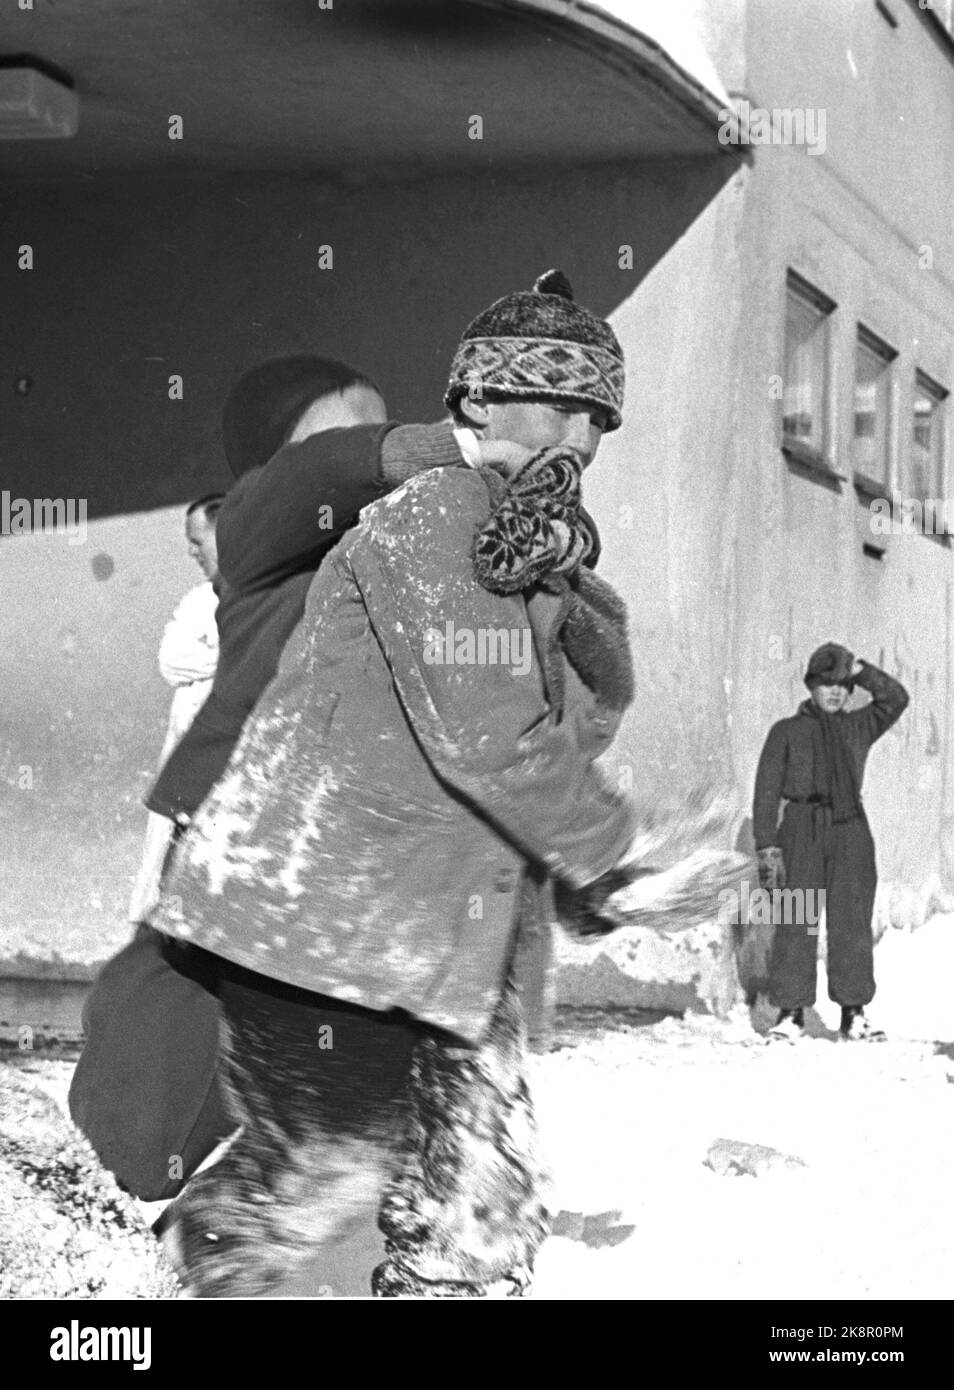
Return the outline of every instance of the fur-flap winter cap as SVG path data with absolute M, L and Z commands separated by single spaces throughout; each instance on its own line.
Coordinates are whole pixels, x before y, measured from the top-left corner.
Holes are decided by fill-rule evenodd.
M 550 270 L 538 278 L 532 291 L 512 293 L 500 299 L 476 317 L 466 329 L 451 367 L 445 402 L 452 410 L 463 397 L 492 400 L 505 398 L 580 401 L 608 412 L 607 432 L 620 427 L 625 378 L 622 349 L 610 325 L 575 302 L 569 281 L 559 270 Z
M 851 677 L 854 661 L 854 655 L 843 646 L 832 642 L 821 645 L 811 656 L 804 678 L 806 686 L 810 689 L 819 685 L 844 685 L 850 688 L 853 683 Z

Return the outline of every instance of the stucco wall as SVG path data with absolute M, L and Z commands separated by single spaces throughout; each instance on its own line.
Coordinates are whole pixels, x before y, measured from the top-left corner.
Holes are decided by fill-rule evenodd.
M 891 6 L 900 26 L 893 31 L 874 8 L 820 4 L 780 9 L 757 0 L 749 10 L 750 88 L 764 105 L 825 109 L 828 147 L 821 157 L 778 147 L 758 151 L 745 219 L 745 256 L 760 272 L 747 280 L 749 331 L 740 343 L 742 437 L 736 540 L 739 614 L 733 665 L 738 682 L 758 664 L 772 678 L 757 682 L 757 700 L 742 685 L 735 706 L 734 745 L 740 769 L 760 723 L 780 716 L 801 693 L 801 661 L 817 640 L 836 636 L 902 678 L 913 696 L 910 711 L 871 756 L 865 796 L 875 825 L 882 879 L 920 884 L 944 866 L 950 778 L 950 589 L 953 551 L 926 536 L 892 536 L 884 562 L 862 554 L 866 511 L 849 481 L 838 494 L 790 472 L 778 460 L 776 415 L 764 409 L 768 376 L 783 371 L 781 332 L 785 269 L 796 267 L 836 301 L 830 341 L 837 468 L 850 475 L 853 353 L 859 320 L 896 348 L 897 485 L 904 492 L 916 367 L 954 389 L 954 281 L 950 261 L 949 189 L 954 178 L 952 58 L 910 5 Z M 785 659 L 766 666 L 766 645 L 774 633 L 784 637 Z M 949 402 L 945 427 L 950 491 L 952 428 Z
M 837 492 L 789 469 L 781 455 L 777 384 L 784 370 L 785 279 L 788 266 L 799 270 L 837 301 L 830 342 L 837 467 L 850 475 L 853 353 L 858 320 L 882 334 L 895 348 L 901 467 L 909 439 L 915 366 L 954 386 L 954 287 L 950 270 L 947 190 L 954 179 L 954 145 L 936 138 L 938 111 L 929 103 L 899 123 L 896 108 L 913 76 L 933 83 L 948 131 L 954 128 L 950 62 L 920 34 L 916 15 L 888 65 L 878 46 L 891 32 L 879 17 L 851 25 L 847 6 L 787 7 L 781 36 L 779 7 L 754 4 L 748 17 L 749 87 L 766 106 L 820 105 L 827 109 L 829 150 L 821 158 L 796 149 L 757 148 L 752 167 L 738 173 L 612 317 L 629 355 L 630 404 L 623 430 L 604 444 L 602 462 L 587 479 L 588 497 L 603 522 L 605 569 L 630 600 L 643 700 L 628 719 L 614 757 L 632 762 L 634 781 L 683 788 L 704 766 L 731 778 L 747 802 L 758 751 L 769 723 L 792 711 L 804 694 L 801 677 L 808 652 L 828 637 L 838 638 L 903 679 L 913 694 L 911 710 L 871 758 L 866 798 L 879 827 L 883 875 L 916 881 L 938 868 L 951 755 L 947 732 L 951 550 L 928 536 L 893 536 L 882 563 L 863 554 L 866 512 L 849 480 Z M 630 492 L 639 498 L 632 530 L 609 522 Z M 839 80 L 853 43 L 857 83 Z M 919 247 L 933 247 L 933 267 L 925 270 Z M 917 168 L 918 198 L 911 197 L 910 171 Z
M 624 428 L 605 448 L 606 463 L 588 478 L 589 499 L 604 523 L 604 569 L 630 601 L 642 696 L 611 756 L 634 784 L 677 796 L 705 770 L 727 779 L 739 799 L 739 844 L 750 843 L 750 802 L 756 762 L 766 731 L 805 697 L 802 675 L 808 653 L 824 640 L 837 639 L 899 677 L 912 693 L 911 707 L 870 755 L 864 797 L 877 844 L 880 885 L 875 928 L 916 926 L 952 879 L 951 585 L 954 550 L 925 535 L 892 536 L 883 562 L 862 553 L 869 514 L 850 481 L 855 337 L 859 320 L 896 348 L 897 483 L 903 492 L 916 367 L 954 389 L 954 276 L 951 269 L 950 189 L 954 180 L 954 96 L 950 55 L 907 5 L 891 5 L 901 24 L 895 32 L 872 7 L 817 2 L 798 6 L 753 0 L 745 15 L 746 75 L 738 85 L 756 106 L 824 111 L 827 148 L 821 155 L 779 146 L 756 147 L 752 167 L 738 173 L 613 318 L 627 344 L 634 392 Z M 715 928 L 671 943 L 640 932 L 618 939 L 583 969 L 581 953 L 569 953 L 566 993 L 582 1002 L 655 1003 L 662 993 L 722 1005 L 736 964 L 747 987 L 764 975 L 768 930 L 756 929 L 741 943 Z M 778 384 L 784 372 L 785 283 L 789 266 L 799 271 L 838 304 L 829 326 L 834 464 L 849 479 L 835 490 L 789 468 L 782 455 Z M 643 502 L 633 533 L 605 525 L 627 486 L 629 457 Z M 948 401 L 946 496 L 951 492 L 954 435 Z

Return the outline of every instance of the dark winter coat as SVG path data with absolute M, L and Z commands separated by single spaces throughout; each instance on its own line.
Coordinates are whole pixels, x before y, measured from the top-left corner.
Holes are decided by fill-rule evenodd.
M 477 471 L 450 467 L 421 475 L 365 510 L 358 525 L 325 560 L 309 591 L 306 612 L 226 771 L 185 835 L 153 924 L 276 979 L 374 1009 L 399 1008 L 475 1043 L 497 1005 L 513 950 L 518 898 L 526 892 L 528 863 L 579 887 L 615 867 L 633 837 L 632 814 L 592 765 L 618 725 L 568 668 L 564 709 L 552 709 L 541 670 L 560 600 L 542 590 L 502 597 L 478 585 L 473 572 L 473 536 L 491 512 L 488 485 Z M 434 662 L 434 633 L 445 634 L 449 622 L 457 633 L 530 633 L 533 645 L 529 667 Z
M 393 423 L 324 431 L 280 450 L 266 466 L 245 473 L 229 492 L 215 523 L 222 592 L 217 614 L 220 642 L 218 666 L 210 694 L 145 800 L 149 809 L 168 817 L 191 816 L 224 771 L 248 715 L 276 672 L 283 648 L 303 613 L 308 589 L 319 564 L 354 521 L 362 508 L 393 487 L 381 475 L 381 454 L 386 435 L 396 427 Z M 460 457 L 449 425 L 431 428 L 434 465 L 456 463 Z
M 806 801 L 824 797 L 827 791 L 821 784 L 820 771 L 825 765 L 820 724 L 805 707 L 792 716 L 777 722 L 770 730 L 761 754 L 756 775 L 753 814 L 753 830 L 756 850 L 777 844 L 780 806 L 782 801 Z M 855 684 L 871 693 L 873 700 L 862 708 L 836 715 L 854 766 L 858 788 L 862 786 L 867 755 L 871 747 L 900 717 L 909 702 L 908 693 L 900 682 L 869 663 L 862 663 L 864 670 L 855 679 Z

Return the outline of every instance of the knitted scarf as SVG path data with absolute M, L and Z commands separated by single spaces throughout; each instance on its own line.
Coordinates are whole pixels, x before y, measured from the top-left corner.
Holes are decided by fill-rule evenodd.
M 612 588 L 583 565 L 598 554 L 599 542 L 592 524 L 581 508 L 580 466 L 573 456 L 558 448 L 540 450 L 507 482 L 491 468 L 480 469 L 491 493 L 492 515 L 475 536 L 473 558 L 476 577 L 485 589 L 511 595 L 537 585 L 562 598 L 549 651 L 544 654 L 546 685 L 555 708 L 562 707 L 565 693 L 561 651 L 585 684 L 610 709 L 623 712 L 633 700 L 634 690 L 625 605 Z
M 860 791 L 854 761 L 844 738 L 840 713 L 829 714 L 821 710 L 810 698 L 802 703 L 801 711 L 817 721 L 820 729 L 823 754 L 821 766 L 817 768 L 818 792 L 831 803 L 833 823 L 840 823 L 850 820 L 862 813 Z

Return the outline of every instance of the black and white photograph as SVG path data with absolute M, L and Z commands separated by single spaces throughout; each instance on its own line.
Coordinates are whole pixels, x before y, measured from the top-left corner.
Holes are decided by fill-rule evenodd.
M 745 1348 L 736 1370 L 799 1362 L 914 1363 L 915 1318 L 942 1317 L 954 1280 L 954 0 L 0 0 L 0 1301 L 47 1318 L 30 1347 L 36 1364 L 116 1361 L 165 1374 L 196 1303 L 233 1301 L 251 1328 L 322 1300 L 632 1302 L 695 1356 L 704 1326 Z

